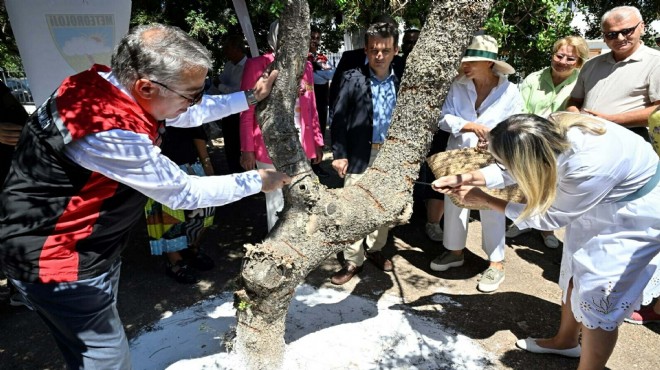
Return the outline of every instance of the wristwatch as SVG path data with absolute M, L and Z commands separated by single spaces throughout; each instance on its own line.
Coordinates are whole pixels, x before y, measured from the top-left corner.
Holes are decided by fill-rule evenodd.
M 247 101 L 249 105 L 256 105 L 258 102 L 254 94 L 254 91 L 252 89 L 244 91 Z

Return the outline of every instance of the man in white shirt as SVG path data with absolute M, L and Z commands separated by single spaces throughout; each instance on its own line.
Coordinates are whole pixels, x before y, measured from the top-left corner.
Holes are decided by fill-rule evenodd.
M 173 209 L 193 209 L 221 205 L 261 191 L 272 191 L 291 181 L 287 175 L 273 171 L 251 171 L 236 175 L 199 177 L 189 176 L 160 152 L 159 145 L 165 124 L 184 127 L 196 126 L 245 109 L 268 96 L 277 73 L 258 81 L 254 90 L 210 97 L 203 95 L 205 77 L 212 64 L 209 51 L 177 27 L 154 24 L 134 28 L 121 40 L 112 58 L 112 69 L 97 64 L 89 70 L 67 78 L 26 124 L 16 149 L 9 173 L 0 196 L 0 264 L 7 276 L 51 330 L 69 368 L 131 369 L 128 343 L 116 307 L 121 251 L 127 244 L 130 229 L 142 217 L 147 196 Z

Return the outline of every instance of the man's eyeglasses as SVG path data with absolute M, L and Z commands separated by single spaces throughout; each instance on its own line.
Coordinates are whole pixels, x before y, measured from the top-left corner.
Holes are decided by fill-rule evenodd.
M 188 101 L 190 107 L 194 106 L 195 105 L 200 102 L 203 96 L 204 90 L 200 90 L 197 94 L 192 97 L 189 97 L 178 92 L 170 88 L 166 85 L 157 81 L 151 80 L 149 80 L 149 81 L 166 89 L 174 93 L 180 97 L 183 98 Z
M 578 59 L 578 58 L 557 53 L 553 55 L 555 59 L 555 60 L 560 61 L 564 59 L 565 57 L 567 63 L 576 63 Z
M 636 29 L 642 22 L 640 21 L 638 24 L 633 27 L 628 28 L 617 31 L 615 31 L 604 33 L 604 37 L 609 40 L 613 40 L 617 39 L 619 34 L 620 34 L 625 37 L 634 32 Z

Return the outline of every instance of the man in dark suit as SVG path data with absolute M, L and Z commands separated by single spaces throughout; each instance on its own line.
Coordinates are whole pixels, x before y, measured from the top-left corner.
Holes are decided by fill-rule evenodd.
M 339 62 L 336 67 L 335 72 L 331 81 L 329 92 L 329 99 L 330 111 L 329 109 L 330 122 L 332 122 L 335 102 L 339 91 L 340 81 L 344 72 L 349 70 L 367 65 L 367 57 L 365 53 L 365 48 L 360 48 L 343 52 Z M 402 76 L 405 65 L 405 60 L 400 55 L 395 55 L 391 65 L 397 76 Z M 376 17 L 372 20 L 372 24 L 381 23 L 388 23 L 398 30 L 398 23 L 391 17 L 387 15 L 381 15 Z M 398 46 L 398 37 L 395 42 Z
M 392 62 L 398 51 L 398 31 L 391 23 L 375 23 L 370 26 L 365 35 L 365 50 L 368 63 L 357 68 L 344 72 L 339 82 L 339 91 L 336 102 L 333 123 L 331 127 L 333 156 L 332 166 L 344 180 L 344 186 L 350 186 L 357 182 L 375 159 L 387 135 L 396 101 L 396 96 L 401 75 L 393 70 Z M 353 276 L 361 271 L 365 257 L 384 271 L 392 271 L 392 262 L 380 253 L 387 239 L 388 227 L 382 227 L 351 246 L 338 256 L 343 267 L 330 278 L 333 284 L 340 285 L 349 281 Z

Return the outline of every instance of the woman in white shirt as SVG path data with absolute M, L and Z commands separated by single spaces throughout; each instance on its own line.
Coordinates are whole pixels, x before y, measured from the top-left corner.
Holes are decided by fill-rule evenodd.
M 490 133 L 489 147 L 498 164 L 458 176 L 446 176 L 435 181 L 432 186 L 443 193 L 452 192 L 469 204 L 481 205 L 505 214 L 519 226 L 548 230 L 566 226 L 566 236 L 559 281 L 563 292 L 561 321 L 557 334 L 549 339 L 521 339 L 515 344 L 520 348 L 537 353 L 550 353 L 580 358 L 579 369 L 604 368 L 616 342 L 618 327 L 642 302 L 660 294 L 655 274 L 660 248 L 660 214 L 656 211 L 660 200 L 660 167 L 658 158 L 649 144 L 620 125 L 588 116 L 565 112 L 552 114 L 549 120 L 533 115 L 524 114 L 513 116 L 499 124 Z M 516 181 L 527 199 L 527 204 L 510 203 L 490 196 L 474 186 L 500 187 L 512 181 Z M 578 343 L 581 330 L 582 346 Z
M 498 43 L 492 36 L 478 35 L 473 38 L 462 59 L 460 73 L 453 83 L 443 105 L 439 128 L 450 133 L 447 150 L 475 147 L 486 142 L 489 130 L 502 120 L 513 114 L 522 112 L 523 102 L 517 87 L 508 81 L 506 75 L 516 72 L 509 64 L 497 59 Z M 495 291 L 504 279 L 505 215 L 488 210 L 479 212 L 482 225 L 482 247 L 488 256 L 491 265 L 483 274 L 478 286 L 479 291 L 490 292 Z M 443 244 L 447 250 L 431 262 L 430 268 L 435 271 L 443 271 L 463 265 L 467 234 L 469 210 L 458 207 L 447 201 L 445 207 Z

